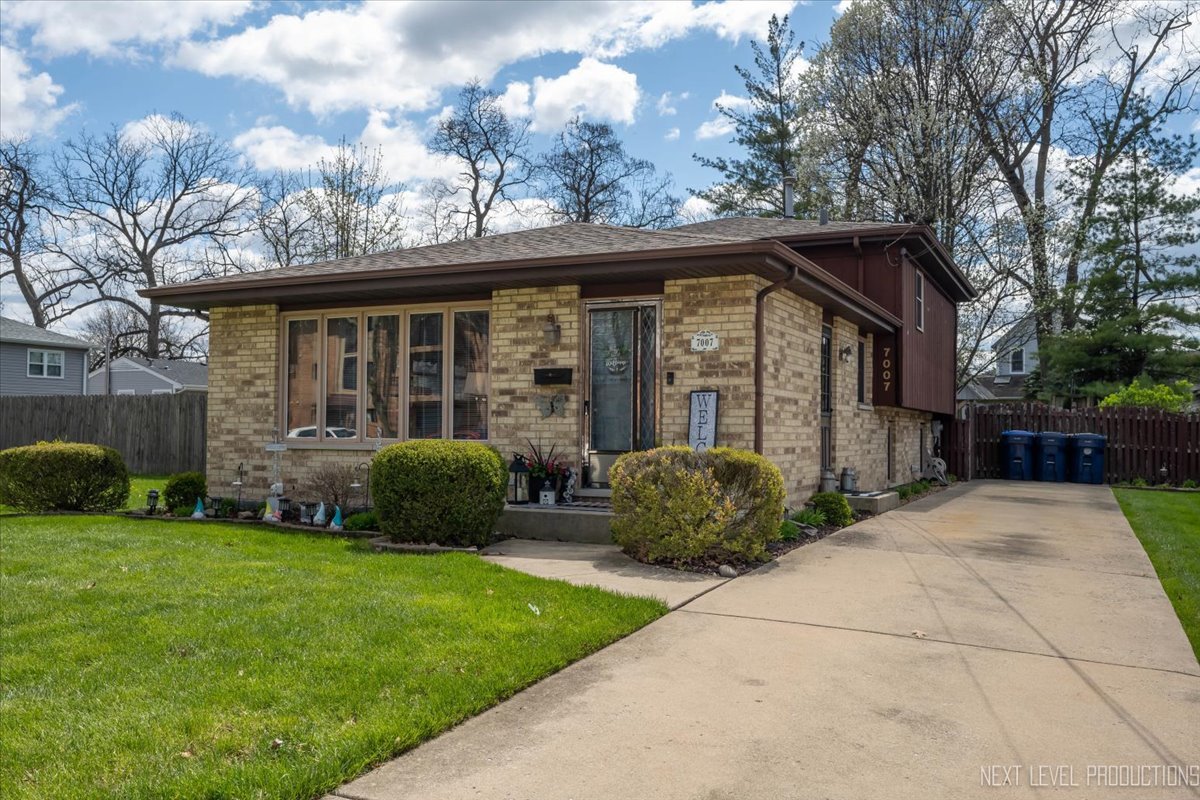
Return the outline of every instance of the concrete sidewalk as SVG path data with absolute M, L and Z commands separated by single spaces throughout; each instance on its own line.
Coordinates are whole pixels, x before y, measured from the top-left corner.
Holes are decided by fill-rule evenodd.
M 339 789 L 332 797 L 369 799 L 610 798 L 960 798 L 981 797 L 1200 798 L 1200 746 L 1200 668 L 1151 566 L 1106 487 L 973 481 L 795 551 L 772 565 L 717 588 L 648 627 L 549 678 L 429 743 Z M 1099 785 L 1129 779 L 1169 784 L 1136 788 Z
M 627 556 L 615 545 L 608 545 L 520 539 L 510 539 L 485 548 L 482 552 L 485 560 L 540 577 L 563 580 L 578 585 L 590 585 L 625 594 L 655 597 L 666 603 L 669 608 L 675 609 L 727 581 L 727 579 L 712 575 L 685 572 L 641 563 Z

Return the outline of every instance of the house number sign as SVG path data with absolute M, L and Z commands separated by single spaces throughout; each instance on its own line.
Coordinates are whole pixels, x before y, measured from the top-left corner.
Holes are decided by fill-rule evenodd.
M 715 351 L 719 349 L 719 337 L 714 331 L 704 330 L 698 332 L 691 337 L 691 350 L 694 352 Z
M 893 381 L 893 368 L 892 347 L 885 346 L 881 348 L 880 371 L 880 376 L 883 383 L 883 392 L 890 392 Z

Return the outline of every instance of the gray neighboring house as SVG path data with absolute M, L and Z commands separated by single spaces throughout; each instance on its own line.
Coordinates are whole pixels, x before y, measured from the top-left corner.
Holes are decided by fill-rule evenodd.
M 112 360 L 111 370 L 114 395 L 176 394 L 182 392 L 207 392 L 208 374 L 207 365 L 194 362 L 157 358 L 151 359 L 129 356 L 123 356 Z M 88 394 L 108 394 L 106 382 L 108 371 L 103 366 L 90 374 L 88 381 Z
M 33 395 L 80 395 L 88 393 L 88 354 L 92 347 L 90 343 L 5 317 L 0 317 L 0 395 L 10 396 Z
M 1008 402 L 1024 399 L 1024 388 L 1027 377 L 1038 365 L 1038 342 L 1034 316 L 1026 316 L 1013 324 L 1009 330 L 994 343 L 993 348 L 995 355 L 995 372 L 991 375 L 982 375 L 961 388 L 955 397 L 960 403 L 964 401 L 987 402 Z

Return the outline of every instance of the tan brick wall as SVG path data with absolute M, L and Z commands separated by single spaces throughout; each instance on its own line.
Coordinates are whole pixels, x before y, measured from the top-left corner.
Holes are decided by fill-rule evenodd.
M 264 448 L 272 440 L 278 424 L 279 380 L 279 320 L 277 308 L 271 304 L 250 306 L 214 308 L 210 313 L 209 384 L 206 470 L 210 495 L 235 496 L 237 491 L 230 484 L 236 479 L 239 462 L 245 465 L 244 499 L 265 499 L 273 472 L 273 460 Z M 334 462 L 357 464 L 370 459 L 374 445 L 366 444 L 360 449 L 317 450 L 292 446 L 281 458 L 281 471 L 286 492 L 296 494 L 319 465 Z
M 751 449 L 753 445 L 754 398 L 753 374 L 754 364 L 754 311 L 756 280 L 754 276 L 725 277 L 667 281 L 664 287 L 662 340 L 662 409 L 660 415 L 660 437 L 663 444 L 687 444 L 690 391 L 716 388 L 719 392 L 718 426 L 716 440 L 719 445 Z M 719 350 L 710 352 L 691 352 L 691 336 L 702 330 L 711 330 L 719 336 Z M 675 385 L 666 385 L 666 372 L 675 372 Z
M 571 465 L 579 467 L 581 435 L 582 337 L 582 307 L 578 285 L 497 291 L 493 293 L 491 323 L 492 374 L 490 439 L 507 461 L 513 452 L 526 452 L 528 439 L 545 448 L 555 445 L 559 453 L 567 453 Z M 533 369 L 545 367 L 569 367 L 575 370 L 571 386 L 534 386 Z M 549 396 L 564 394 L 566 401 L 562 414 L 544 417 L 535 400 L 538 395 Z M 562 330 L 560 343 L 552 346 L 546 343 L 543 328 L 548 314 L 553 314 Z
M 764 363 L 764 455 L 783 471 L 788 506 L 797 507 L 814 491 L 819 482 L 820 462 L 819 409 L 821 308 L 784 289 L 769 295 L 765 303 L 766 325 L 766 347 Z M 758 287 L 766 286 L 768 282 L 759 278 Z
M 527 438 L 546 446 L 554 444 L 578 467 L 581 438 L 581 390 L 584 380 L 582 303 L 578 286 L 495 291 L 491 308 L 492 386 L 490 408 L 490 439 L 507 460 L 513 451 L 525 451 Z M 751 450 L 754 430 L 754 295 L 767 282 L 756 275 L 668 281 L 663 290 L 660 437 L 663 444 L 686 444 L 690 390 L 715 388 L 721 392 L 717 443 Z M 230 494 L 239 462 L 247 467 L 245 497 L 265 496 L 273 463 L 264 449 L 278 425 L 279 317 L 274 305 L 213 309 L 210 316 L 209 401 L 207 471 L 212 495 Z M 764 454 L 784 471 L 789 506 L 800 505 L 819 483 L 819 360 L 821 311 L 816 305 L 785 290 L 769 296 L 766 307 Z M 920 424 L 929 425 L 930 414 L 902 409 L 859 407 L 856 395 L 857 327 L 843 320 L 834 321 L 834 463 L 837 473 L 845 466 L 855 466 L 863 489 L 877 489 L 886 486 L 886 448 L 888 424 L 895 428 L 894 485 L 911 481 L 910 464 L 919 463 Z M 356 464 L 371 459 L 371 443 L 355 449 L 303 449 L 294 445 L 282 456 L 285 488 L 294 494 L 320 464 L 335 462 Z M 570 387 L 534 387 L 531 371 L 538 367 L 571 367 L 576 371 Z M 719 351 L 691 353 L 691 335 L 709 329 L 720 337 Z M 566 400 L 562 415 L 543 417 L 535 397 L 562 393 Z M 560 343 L 546 344 L 542 327 L 549 312 L 563 329 Z M 853 347 L 849 364 L 836 357 L 841 346 Z M 674 385 L 666 386 L 665 373 L 675 372 Z

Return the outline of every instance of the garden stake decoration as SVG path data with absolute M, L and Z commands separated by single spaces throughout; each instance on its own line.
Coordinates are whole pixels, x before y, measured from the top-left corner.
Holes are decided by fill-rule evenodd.
M 198 497 L 191 517 L 193 519 L 205 519 L 204 507 L 202 499 Z

